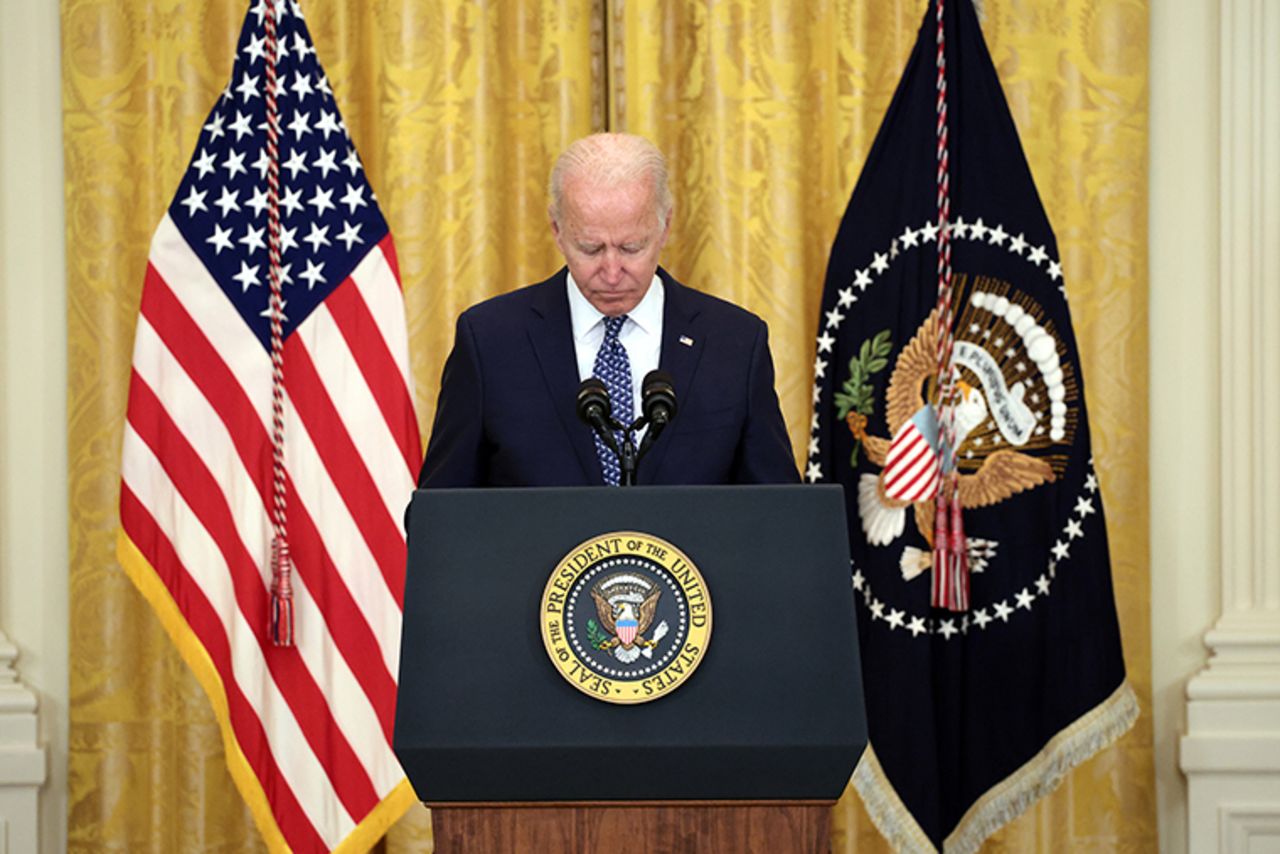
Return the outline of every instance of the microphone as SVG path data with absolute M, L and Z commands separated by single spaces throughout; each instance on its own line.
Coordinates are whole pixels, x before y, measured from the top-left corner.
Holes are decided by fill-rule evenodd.
M 641 397 L 642 421 L 648 422 L 648 428 L 642 441 L 638 456 L 643 456 L 677 412 L 677 405 L 672 376 L 668 373 L 659 369 L 648 372 L 643 380 Z
M 665 371 L 659 369 L 648 372 L 642 383 L 642 413 L 655 434 L 663 429 L 669 421 L 675 417 L 677 410 L 676 396 L 671 375 Z
M 577 391 L 576 411 L 578 418 L 593 428 L 608 448 L 618 455 L 618 448 L 608 422 L 611 405 L 607 389 L 600 379 L 593 376 L 582 381 Z

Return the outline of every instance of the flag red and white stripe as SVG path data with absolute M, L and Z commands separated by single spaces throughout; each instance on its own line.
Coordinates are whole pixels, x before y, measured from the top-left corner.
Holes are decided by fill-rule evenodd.
M 151 244 L 137 325 L 122 460 L 120 557 L 212 699 L 233 776 L 270 848 L 297 851 L 362 850 L 372 845 L 415 799 L 392 750 L 406 551 L 401 519 L 414 485 L 421 445 L 412 400 L 404 306 L 392 239 L 371 200 L 345 212 L 348 256 L 332 241 L 294 242 L 282 259 L 293 268 L 284 293 L 287 324 L 283 341 L 283 452 L 294 619 L 294 646 L 275 646 L 269 638 L 273 481 L 271 351 L 264 343 L 266 290 L 228 272 L 265 262 L 250 240 L 227 255 L 204 233 L 225 228 L 233 240 L 261 223 L 245 209 L 183 210 L 182 191 L 248 195 L 245 170 L 200 170 L 194 162 Z M 242 115 L 255 106 L 250 95 L 238 100 L 227 87 L 196 150 L 218 162 L 241 151 L 257 154 L 254 139 L 209 132 L 216 116 Z M 324 179 L 342 180 L 362 198 L 366 185 L 352 149 L 343 175 L 297 175 L 293 187 L 325 193 Z M 315 215 L 290 210 L 281 226 L 303 235 L 336 213 L 318 205 Z M 313 56 L 295 46 L 289 74 L 324 79 Z M 310 42 L 296 8 L 277 11 L 277 26 Z M 246 20 L 241 50 L 260 32 L 262 3 Z M 310 288 L 297 280 L 303 265 L 341 272 L 329 279 L 313 274 Z M 233 81 L 252 70 L 253 57 L 238 56 Z M 329 149 L 292 146 L 311 163 Z M 306 95 L 297 94 L 292 109 L 302 111 Z

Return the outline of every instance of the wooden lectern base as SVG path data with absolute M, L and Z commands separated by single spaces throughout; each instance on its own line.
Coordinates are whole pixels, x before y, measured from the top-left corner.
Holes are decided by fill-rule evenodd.
M 461 852 L 537 852 L 543 854 L 590 852 L 695 852 L 702 854 L 757 852 L 792 852 L 803 854 L 829 852 L 831 801 L 701 801 L 621 803 L 430 803 L 435 849 L 438 854 Z

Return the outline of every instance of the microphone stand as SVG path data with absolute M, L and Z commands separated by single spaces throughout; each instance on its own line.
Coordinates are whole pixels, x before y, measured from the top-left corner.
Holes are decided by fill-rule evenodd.
M 618 460 L 620 472 L 619 486 L 635 486 L 636 469 L 640 458 L 647 449 L 648 442 L 642 443 L 642 449 L 638 452 L 632 437 L 634 431 L 642 427 L 647 423 L 644 417 L 637 419 L 628 427 L 611 416 L 606 416 L 593 425 L 597 433 L 607 448 L 614 453 Z M 616 442 L 613 435 L 614 431 L 620 432 L 622 436 L 621 446 Z
M 660 371 L 653 371 L 646 379 L 644 412 L 628 426 L 618 421 L 609 411 L 609 399 L 603 383 L 597 378 L 587 378 L 579 387 L 577 406 L 578 417 L 589 424 L 606 448 L 614 454 L 619 464 L 619 486 L 633 486 L 636 482 L 636 472 L 639 460 L 644 457 L 676 411 L 669 376 Z M 648 430 L 638 449 L 633 439 L 635 432 L 648 426 Z M 614 431 L 622 433 L 621 444 L 615 439 Z M 651 396 L 660 402 L 656 405 L 649 405 Z M 659 390 L 656 396 L 650 393 L 651 386 Z
M 651 420 L 646 416 L 642 415 L 626 428 L 614 419 L 610 418 L 614 428 L 623 431 L 623 440 L 620 449 L 616 450 L 619 461 L 621 486 L 634 486 L 638 463 L 647 453 L 658 436 L 668 423 L 667 417 L 656 417 Z M 647 426 L 649 428 L 637 450 L 632 438 L 633 433 Z
M 651 443 L 651 437 L 648 432 L 638 451 L 632 437 L 635 432 L 648 424 L 648 420 L 643 416 L 637 419 L 628 427 L 611 416 L 606 416 L 601 423 L 594 425 L 597 433 L 608 449 L 612 451 L 618 459 L 620 472 L 619 486 L 634 486 L 635 482 L 637 466 L 640 459 L 648 450 Z M 615 440 L 613 434 L 614 430 L 623 434 L 620 446 Z
M 623 439 L 619 456 L 620 476 L 620 486 L 635 486 L 636 469 L 639 461 L 639 455 L 632 439 L 633 431 L 638 429 L 643 418 L 634 422 L 630 427 L 623 430 Z

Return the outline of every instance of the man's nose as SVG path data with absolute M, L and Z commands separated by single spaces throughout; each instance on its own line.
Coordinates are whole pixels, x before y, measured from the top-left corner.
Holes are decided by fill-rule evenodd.
M 611 285 L 619 283 L 623 277 L 624 269 L 623 258 L 622 260 L 620 253 L 609 249 L 605 254 L 603 274 L 607 283 Z

